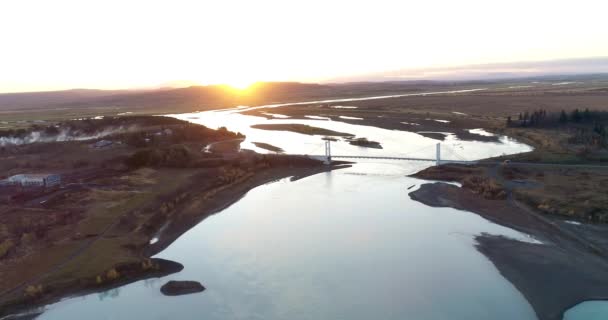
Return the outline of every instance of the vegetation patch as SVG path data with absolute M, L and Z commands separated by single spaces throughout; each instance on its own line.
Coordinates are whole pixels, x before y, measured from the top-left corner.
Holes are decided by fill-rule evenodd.
M 380 143 L 375 141 L 368 140 L 367 138 L 357 138 L 349 141 L 349 144 L 362 147 L 373 148 L 378 149 L 382 149 L 382 147 Z

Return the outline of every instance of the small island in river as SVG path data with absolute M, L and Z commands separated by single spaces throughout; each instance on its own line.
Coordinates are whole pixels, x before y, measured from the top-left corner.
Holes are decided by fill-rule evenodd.
M 281 153 L 285 151 L 283 149 L 267 143 L 261 142 L 252 142 L 256 147 L 264 149 L 270 151 L 278 153 Z
M 375 141 L 368 140 L 367 138 L 355 138 L 357 139 L 353 139 L 349 140 L 349 144 L 362 147 L 373 148 L 378 149 L 382 149 L 382 147 L 380 143 Z
M 160 290 L 164 295 L 169 296 L 175 296 L 196 293 L 204 291 L 205 287 L 200 283 L 196 281 L 174 281 L 172 280 L 163 285 Z

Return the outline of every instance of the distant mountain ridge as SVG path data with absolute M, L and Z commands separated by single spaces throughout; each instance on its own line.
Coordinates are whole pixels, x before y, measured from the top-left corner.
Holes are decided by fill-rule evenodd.
M 61 91 L 0 94 L 0 114 L 44 112 L 75 118 L 86 116 L 107 115 L 127 112 L 152 114 L 200 111 L 245 105 L 250 106 L 268 104 L 383 95 L 400 94 L 411 92 L 443 91 L 519 81 L 525 82 L 538 81 L 585 81 L 597 79 L 608 82 L 608 73 L 580 75 L 545 75 L 491 80 L 487 79 L 455 80 L 418 80 L 370 81 L 337 83 L 262 82 L 253 84 L 248 90 L 240 91 L 225 85 L 193 86 L 182 88 L 170 88 L 130 90 L 108 90 L 78 89 Z
M 325 86 L 317 84 L 287 83 L 261 83 L 254 85 L 255 95 L 240 94 L 226 85 L 194 86 L 183 88 L 167 88 L 144 90 L 107 90 L 79 89 L 59 91 L 39 92 L 11 93 L 0 94 L 0 111 L 18 111 L 54 108 L 76 108 L 101 106 L 106 107 L 114 106 L 118 107 L 147 108 L 174 106 L 178 109 L 187 106 L 195 108 L 199 105 L 204 106 L 210 104 L 224 105 L 238 102 L 255 103 L 261 101 L 268 101 L 271 96 L 277 99 L 287 99 L 292 96 L 305 94 L 317 95 L 327 91 Z
M 341 84 L 323 84 L 288 82 L 263 82 L 254 84 L 247 90 L 241 92 L 225 85 L 193 86 L 182 88 L 167 88 L 151 90 L 89 90 L 83 89 L 47 92 L 12 93 L 0 94 L 0 111 L 9 111 L 40 110 L 52 108 L 56 109 L 90 108 L 102 107 L 107 108 L 114 107 L 118 108 L 147 109 L 151 110 L 173 108 L 177 111 L 206 109 L 210 107 L 218 108 L 239 105 L 255 105 L 306 100 L 325 99 L 332 97 L 392 92 L 401 92 L 419 89 L 418 84 L 402 83 L 371 84 L 365 83 Z

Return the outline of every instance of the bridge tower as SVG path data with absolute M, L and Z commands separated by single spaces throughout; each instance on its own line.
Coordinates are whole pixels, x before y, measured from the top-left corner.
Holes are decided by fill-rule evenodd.
M 324 138 L 325 142 L 325 164 L 330 164 L 331 162 L 331 138 Z
M 436 146 L 436 164 L 438 167 L 441 163 L 441 143 L 437 143 Z

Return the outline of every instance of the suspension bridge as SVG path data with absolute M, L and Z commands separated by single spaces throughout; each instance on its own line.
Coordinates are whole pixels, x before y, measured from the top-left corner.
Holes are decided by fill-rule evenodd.
M 380 155 L 376 156 L 368 155 L 333 155 L 331 152 L 331 139 L 325 139 L 325 153 L 322 155 L 304 155 L 312 158 L 323 159 L 326 164 L 330 164 L 332 159 L 376 159 L 387 160 L 410 161 L 434 162 L 438 165 L 450 163 L 467 164 L 475 164 L 477 161 L 468 160 L 457 154 L 454 150 L 448 149 L 452 155 L 458 159 L 448 159 L 442 158 L 442 146 L 440 142 L 435 145 L 435 157 L 431 157 L 427 158 L 423 157 L 415 157 L 406 155 L 398 156 L 384 156 Z M 423 148 L 424 149 L 428 148 L 428 146 Z M 448 148 L 444 148 L 444 150 Z

